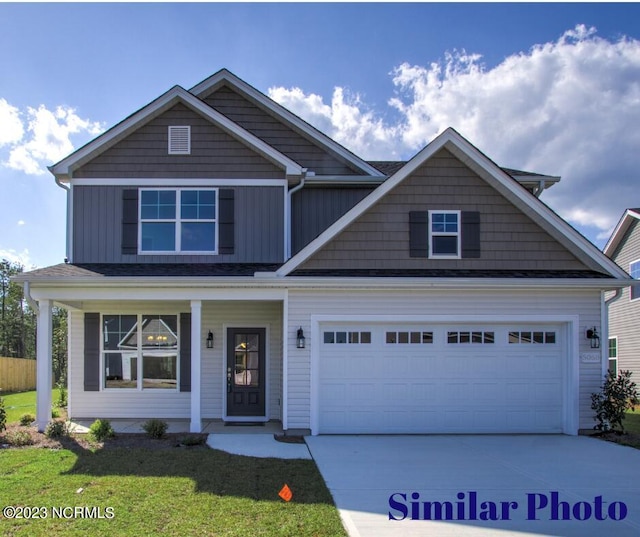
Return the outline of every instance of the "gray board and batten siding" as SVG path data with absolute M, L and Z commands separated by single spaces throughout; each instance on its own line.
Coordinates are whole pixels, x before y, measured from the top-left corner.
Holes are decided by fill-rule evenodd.
M 204 178 L 227 179 L 285 179 L 285 171 L 255 152 L 255 151 L 183 104 L 178 104 L 139 128 L 73 172 L 73 178 Z M 187 155 L 168 154 L 168 128 L 172 125 L 191 125 L 191 153 Z
M 272 115 L 265 109 L 241 95 L 227 86 L 223 85 L 210 94 L 205 96 L 203 100 L 214 109 L 221 113 L 299 164 L 313 171 L 318 175 L 358 175 L 363 173 L 341 159 L 320 147 L 302 134 Z
M 640 377 L 640 331 L 638 327 L 640 320 L 640 299 L 631 301 L 630 297 L 631 287 L 627 287 L 622 290 L 621 297 L 609 305 L 609 336 L 617 338 L 618 371 L 623 370 L 631 370 L 636 383 Z M 622 269 L 629 271 L 629 264 L 640 259 L 640 221 L 635 218 L 611 257 Z
M 442 149 L 300 266 L 300 270 L 365 269 L 422 269 L 426 268 L 476 270 L 590 270 L 583 263 L 532 220 L 447 150 Z M 411 212 L 425 212 L 429 210 L 459 210 L 473 216 L 479 220 L 479 250 L 467 259 L 433 259 L 412 256 L 410 225 Z
M 283 220 L 284 202 L 283 187 L 238 186 L 223 188 L 233 190 L 235 210 L 233 237 L 234 246 L 233 254 L 221 255 L 151 255 L 122 254 L 123 192 L 132 188 L 123 186 L 75 186 L 73 190 L 73 263 L 275 263 L 282 262 L 284 254 L 284 224 Z M 153 187 L 152 181 L 148 186 Z

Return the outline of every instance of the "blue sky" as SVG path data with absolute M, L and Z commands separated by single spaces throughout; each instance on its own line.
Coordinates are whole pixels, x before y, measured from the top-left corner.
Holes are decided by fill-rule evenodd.
M 501 165 L 563 176 L 562 182 L 548 191 L 542 199 L 600 247 L 626 206 L 640 206 L 638 153 L 640 130 L 640 4 L 81 4 L 0 4 L 0 181 L 3 201 L 0 216 L 0 256 L 20 260 L 29 267 L 61 263 L 65 254 L 65 195 L 45 168 L 177 84 L 189 88 L 224 66 L 367 159 L 409 158 L 445 127 L 452 126 Z

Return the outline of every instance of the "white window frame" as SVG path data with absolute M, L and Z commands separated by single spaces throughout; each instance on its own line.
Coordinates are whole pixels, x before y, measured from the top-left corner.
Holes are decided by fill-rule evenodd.
M 428 210 L 428 228 L 429 258 L 446 259 L 461 259 L 461 229 L 462 225 L 461 220 L 461 210 Z M 454 214 L 457 216 L 458 230 L 457 232 L 432 232 L 433 216 L 436 214 Z M 453 236 L 457 238 L 457 243 L 456 247 L 457 251 L 456 255 L 450 254 L 442 254 L 434 253 L 433 248 L 434 243 L 433 238 L 436 237 L 443 237 L 446 236 Z
M 184 187 L 182 188 L 139 188 L 138 203 L 138 255 L 217 255 L 219 246 L 219 188 L 191 187 Z M 182 219 L 180 216 L 182 191 L 215 191 L 215 220 L 208 219 L 204 220 L 196 219 Z M 199 223 L 215 223 L 215 243 L 216 249 L 211 251 L 186 251 L 181 250 L 181 226 L 183 222 L 188 223 L 192 222 Z M 174 219 L 142 219 L 142 191 L 174 191 L 176 194 L 176 213 Z M 175 250 L 163 250 L 159 251 L 142 249 L 142 227 L 143 223 L 173 223 L 175 236 L 174 240 Z
M 635 279 L 639 282 L 635 284 L 632 284 L 629 288 L 629 295 L 630 301 L 634 302 L 640 300 L 640 279 Z M 632 261 L 629 264 L 629 274 L 631 275 L 632 270 L 631 269 L 632 265 L 636 264 L 640 264 L 640 259 L 636 259 L 638 260 Z M 634 299 L 633 294 L 633 288 L 636 287 L 639 289 L 637 296 Z
M 180 374 L 181 346 L 180 319 L 180 313 L 117 313 L 106 312 L 108 313 L 100 313 L 100 390 L 104 391 L 122 393 L 127 392 L 131 393 L 136 392 L 148 391 L 162 393 L 174 393 L 180 391 Z M 144 388 L 143 367 L 142 330 L 138 328 L 142 326 L 142 318 L 146 315 L 156 315 L 175 316 L 177 319 L 176 331 L 177 335 L 176 380 L 176 389 L 164 388 L 160 389 L 156 388 Z M 105 354 L 122 354 L 122 351 L 104 350 L 104 316 L 136 316 L 136 323 L 134 327 L 137 331 L 136 336 L 137 350 L 136 348 L 137 364 L 137 386 L 130 388 L 106 387 Z
M 191 155 L 191 133 L 189 125 L 175 125 L 173 126 L 168 126 L 168 154 L 173 155 Z M 186 148 L 182 149 L 183 148 L 177 149 L 174 146 L 174 133 L 178 133 L 184 129 L 186 129 Z

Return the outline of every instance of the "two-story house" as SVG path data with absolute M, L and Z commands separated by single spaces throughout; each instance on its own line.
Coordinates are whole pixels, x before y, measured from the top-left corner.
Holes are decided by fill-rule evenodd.
M 617 375 L 618 371 L 629 370 L 633 373 L 633 380 L 639 382 L 640 372 L 640 283 L 636 282 L 610 297 L 609 316 L 609 329 L 608 346 L 609 370 L 613 375 Z M 608 256 L 631 275 L 636 280 L 640 280 L 640 208 L 630 208 L 625 211 L 613 232 L 603 251 Z
M 604 291 L 629 285 L 627 274 L 537 198 L 560 178 L 501 168 L 455 131 L 446 129 L 408 162 L 366 162 L 224 69 L 189 90 L 176 86 L 49 169 L 68 194 L 67 262 L 21 275 L 25 291 L 38 309 L 38 427 L 45 428 L 50 407 L 51 308 L 54 303 L 69 309 L 69 413 L 72 418 L 173 418 L 189 420 L 193 432 L 210 420 L 258 422 L 277 419 L 286 432 L 335 433 L 573 433 L 593 425 L 589 395 L 599 387 L 606 367 L 606 349 L 592 350 L 593 331 L 606 338 Z

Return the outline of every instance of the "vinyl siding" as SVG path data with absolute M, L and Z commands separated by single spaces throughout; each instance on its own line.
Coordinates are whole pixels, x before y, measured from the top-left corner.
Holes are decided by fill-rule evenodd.
M 449 152 L 443 149 L 355 221 L 302 265 L 300 269 L 416 269 L 420 268 L 459 269 L 514 269 L 579 270 L 588 268 L 533 221 Z M 478 211 L 480 215 L 480 230 L 481 252 L 479 259 L 442 260 L 410 257 L 409 211 L 447 210 Z
M 293 254 L 298 252 L 372 191 L 373 187 L 360 187 L 358 188 L 304 188 L 293 195 L 292 204 L 292 248 Z
M 310 429 L 310 356 L 312 345 L 317 344 L 308 337 L 305 349 L 295 349 L 295 335 L 298 327 L 302 327 L 306 334 L 311 334 L 311 315 L 379 315 L 385 317 L 401 315 L 485 315 L 489 323 L 492 317 L 535 315 L 554 316 L 579 316 L 579 353 L 590 353 L 589 342 L 583 335 L 589 326 L 600 326 L 600 291 L 551 292 L 543 291 L 506 291 L 502 292 L 464 291 L 359 291 L 307 291 L 289 290 L 288 347 L 288 427 L 293 428 Z M 594 424 L 590 407 L 590 394 L 598 389 L 601 383 L 601 363 L 579 363 L 579 428 L 591 429 Z
M 282 378 L 282 304 L 278 302 L 222 302 L 203 302 L 202 313 L 201 357 L 202 363 L 201 411 L 203 419 L 218 419 L 222 418 L 224 367 L 223 325 L 230 327 L 254 327 L 258 325 L 267 327 L 267 343 L 269 384 L 267 389 L 269 418 L 279 420 L 281 416 Z M 84 365 L 83 357 L 84 339 L 84 311 L 70 311 L 69 328 L 69 381 L 70 417 L 75 418 L 177 418 L 188 419 L 190 415 L 190 392 L 179 392 L 164 390 L 145 390 L 138 392 L 116 390 L 93 392 L 83 391 Z M 161 305 L 145 303 L 128 303 L 88 302 L 84 304 L 86 311 L 106 313 L 158 313 L 175 314 L 179 312 L 189 312 L 189 304 L 185 302 Z M 204 348 L 206 335 L 210 329 L 214 334 L 214 349 Z
M 235 187 L 235 247 L 234 254 L 213 256 L 183 255 L 123 255 L 121 247 L 122 235 L 122 190 L 132 187 L 114 186 L 74 186 L 73 191 L 73 262 L 78 263 L 214 263 L 277 263 L 284 259 L 284 197 L 282 187 Z
M 75 178 L 221 178 L 254 179 L 283 179 L 285 175 L 284 171 L 206 119 L 182 104 L 178 104 L 163 114 L 153 119 L 72 173 Z M 168 129 L 169 125 L 191 125 L 191 155 L 168 155 Z
M 352 175 L 361 173 L 354 169 L 338 158 L 325 150 L 266 111 L 227 86 L 222 86 L 211 94 L 205 97 L 204 101 L 218 111 L 302 166 L 314 171 L 318 175 Z
M 618 336 L 618 370 L 632 370 L 636 383 L 640 377 L 640 316 L 640 299 L 630 302 L 630 287 L 623 288 L 621 297 L 609 306 L 609 337 Z M 613 260 L 625 271 L 629 271 L 629 264 L 640 259 L 640 221 L 635 220 L 628 230 L 624 238 L 612 256 Z

